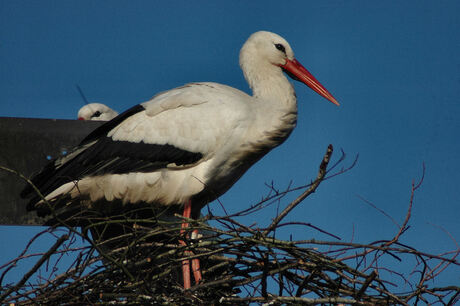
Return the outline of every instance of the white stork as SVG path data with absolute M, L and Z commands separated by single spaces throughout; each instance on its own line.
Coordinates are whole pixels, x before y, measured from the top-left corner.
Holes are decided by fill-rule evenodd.
M 215 83 L 192 83 L 158 94 L 148 101 L 135 106 L 93 131 L 68 155 L 52 162 L 32 180 L 50 202 L 65 196 L 76 202 L 81 200 L 100 201 L 120 201 L 126 206 L 142 203 L 157 205 L 183 207 L 183 217 L 197 216 L 201 208 L 224 193 L 256 162 L 272 149 L 284 142 L 295 127 L 297 119 L 297 104 L 294 89 L 283 72 L 307 85 L 334 104 L 339 105 L 335 98 L 294 58 L 294 53 L 286 40 L 274 33 L 260 31 L 251 35 L 240 51 L 240 66 L 253 92 L 252 96 L 232 87 Z M 34 196 L 28 206 L 29 210 L 40 209 L 42 203 L 30 187 L 22 193 Z M 191 288 L 189 261 L 183 261 L 184 289 Z M 198 260 L 192 260 L 192 268 L 197 284 L 201 279 Z M 181 228 L 188 227 L 186 222 Z
M 78 120 L 84 120 L 103 121 L 107 121 L 111 120 L 117 116 L 118 112 L 115 111 L 109 107 L 104 104 L 98 103 L 89 103 L 82 107 L 78 112 Z

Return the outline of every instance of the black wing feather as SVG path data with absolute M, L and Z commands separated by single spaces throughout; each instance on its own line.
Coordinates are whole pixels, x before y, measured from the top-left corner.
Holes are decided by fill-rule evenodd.
M 111 138 L 107 137 L 107 133 L 128 117 L 145 109 L 140 105 L 134 107 L 96 129 L 91 133 L 73 150 L 69 154 L 81 150 L 81 152 L 72 158 L 62 163 L 58 160 L 51 161 L 42 171 L 33 177 L 32 181 L 44 196 L 62 185 L 71 181 L 81 179 L 87 176 L 94 176 L 108 174 L 122 174 L 132 172 L 149 172 L 164 168 L 169 164 L 173 163 L 179 166 L 192 164 L 197 162 L 203 157 L 202 153 L 184 150 L 169 144 L 151 144 L 142 142 L 138 143 L 126 141 L 115 141 Z M 28 210 L 33 210 L 40 199 L 29 184 L 21 193 L 21 197 L 32 197 L 27 207 Z

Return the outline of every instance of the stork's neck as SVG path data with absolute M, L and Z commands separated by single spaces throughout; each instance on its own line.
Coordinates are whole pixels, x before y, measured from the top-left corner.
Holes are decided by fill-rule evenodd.
M 246 78 L 253 92 L 253 97 L 265 101 L 274 103 L 276 108 L 285 109 L 289 111 L 296 111 L 296 97 L 294 89 L 292 85 L 285 76 L 280 67 L 271 64 L 263 66 L 257 66 L 257 71 L 255 71 L 249 67 L 245 67 L 244 72 Z
M 244 68 L 245 76 L 253 92 L 253 105 L 256 110 L 253 125 L 253 134 L 257 140 L 252 142 L 253 148 L 257 148 L 264 152 L 273 148 L 282 143 L 289 135 L 295 126 L 297 119 L 297 109 L 296 96 L 292 85 L 279 67 L 272 65 L 264 67 L 266 71 L 260 71 L 260 65 L 256 74 L 252 74 L 248 66 Z

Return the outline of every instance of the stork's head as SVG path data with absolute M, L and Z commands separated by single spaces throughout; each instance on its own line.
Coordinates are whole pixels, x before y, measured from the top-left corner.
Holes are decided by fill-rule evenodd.
M 91 103 L 84 106 L 79 110 L 78 115 L 78 119 L 81 120 L 93 120 L 106 121 L 110 120 L 114 118 L 118 115 L 118 113 L 107 106 L 103 104 L 99 103 Z
M 319 82 L 312 74 L 295 59 L 293 51 L 288 42 L 283 38 L 277 34 L 265 31 L 259 31 L 250 36 L 243 46 L 240 52 L 240 64 L 247 80 L 250 83 L 259 78 L 263 78 L 273 73 L 277 73 L 281 70 L 285 72 L 292 78 L 305 84 L 319 94 L 333 103 L 339 105 L 337 101 Z

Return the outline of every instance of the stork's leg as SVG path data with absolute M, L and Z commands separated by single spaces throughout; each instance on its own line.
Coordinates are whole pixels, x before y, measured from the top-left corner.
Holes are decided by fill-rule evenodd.
M 202 280 L 202 277 L 200 267 L 200 261 L 198 258 L 194 258 L 193 260 L 192 258 L 192 269 L 194 276 L 195 282 L 198 283 Z M 192 238 L 197 239 L 198 237 L 198 231 L 196 228 L 192 233 Z
M 188 289 L 191 287 L 192 283 L 190 279 L 190 260 L 187 259 L 182 261 L 182 277 L 184 281 L 184 289 Z M 193 278 L 195 278 L 195 283 L 199 283 L 203 278 L 201 275 L 200 264 L 200 260 L 197 258 L 192 259 L 192 264 Z M 182 215 L 186 218 L 190 218 L 192 211 L 192 201 L 188 200 L 184 206 L 184 212 Z M 188 222 L 182 223 L 180 233 L 183 234 L 188 226 Z M 198 231 L 196 228 L 192 233 L 192 237 L 198 237 Z M 180 240 L 179 243 L 185 245 L 184 241 Z M 192 254 L 192 252 L 187 252 L 184 254 Z
M 182 269 L 183 277 L 184 289 L 188 289 L 191 287 L 190 266 L 190 260 L 182 260 Z M 199 283 L 202 279 L 200 267 L 200 262 L 198 258 L 194 258 L 196 259 L 192 259 L 192 270 L 194 275 L 195 283 Z M 191 218 L 191 200 L 188 200 L 184 206 L 183 217 L 187 218 Z M 180 230 L 181 236 L 185 231 L 188 226 L 188 222 L 181 223 L 181 232 Z M 198 231 L 196 228 L 192 233 L 192 237 L 198 237 Z M 180 240 L 180 244 L 186 245 L 184 241 Z M 189 255 L 194 254 L 191 252 L 187 252 L 184 254 Z
M 191 287 L 190 268 L 190 260 L 183 260 L 182 263 L 182 267 L 183 281 L 184 289 L 188 289 Z M 188 218 L 190 218 L 191 214 L 191 200 L 188 200 L 185 204 L 183 213 L 183 217 Z M 181 225 L 181 232 L 180 230 L 181 235 L 185 232 L 185 228 L 189 227 L 188 226 L 188 222 L 183 222 Z M 186 245 L 184 241 L 180 240 L 179 243 L 183 245 Z

